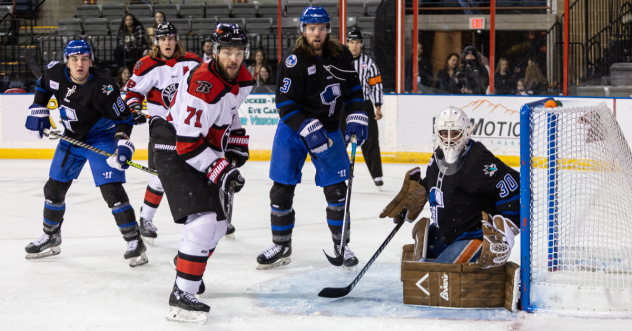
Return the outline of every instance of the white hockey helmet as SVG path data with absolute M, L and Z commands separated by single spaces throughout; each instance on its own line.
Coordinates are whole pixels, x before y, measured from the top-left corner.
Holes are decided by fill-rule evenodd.
M 454 164 L 458 161 L 460 157 L 464 155 L 470 141 L 472 130 L 472 124 L 464 111 L 451 105 L 441 112 L 435 120 L 434 128 L 435 132 L 435 149 L 440 148 L 444 156 L 442 161 L 448 164 Z

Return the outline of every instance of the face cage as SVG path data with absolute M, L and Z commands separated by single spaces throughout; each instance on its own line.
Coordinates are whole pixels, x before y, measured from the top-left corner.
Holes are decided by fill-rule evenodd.
M 237 46 L 233 46 L 229 44 L 223 46 L 228 47 L 244 47 L 244 61 L 246 61 L 250 56 L 250 47 L 248 42 L 245 46 L 241 45 Z M 221 47 L 221 45 L 216 43 L 213 43 L 213 47 L 212 50 L 214 55 L 219 56 L 219 52 Z
M 324 24 L 322 23 L 305 23 L 301 22 L 300 28 L 300 32 L 303 33 L 305 33 L 305 29 L 307 24 Z M 326 23 L 327 34 L 331 34 L 331 23 Z
M 75 55 L 89 55 L 92 62 L 94 62 L 94 53 L 92 52 L 88 53 L 84 53 L 78 52 L 77 53 L 73 53 L 69 54 L 68 55 L 64 54 L 64 63 L 68 63 L 70 56 Z
M 454 138 L 459 138 L 455 141 L 450 141 L 454 139 L 450 135 L 451 131 L 455 131 L 457 130 L 446 129 L 442 129 L 444 130 L 437 130 L 436 137 L 437 140 L 439 145 L 445 147 L 443 148 L 449 149 L 457 147 L 463 141 L 465 136 L 464 133 L 464 129 L 458 130 L 460 133 Z M 441 134 L 439 133 L 442 131 L 448 131 L 448 136 L 447 138 L 443 138 Z
M 168 35 L 162 34 L 164 35 L 155 35 L 154 38 L 154 45 L 158 46 L 159 44 L 159 38 L 163 36 L 175 36 L 177 44 L 180 41 L 179 34 L 166 34 Z

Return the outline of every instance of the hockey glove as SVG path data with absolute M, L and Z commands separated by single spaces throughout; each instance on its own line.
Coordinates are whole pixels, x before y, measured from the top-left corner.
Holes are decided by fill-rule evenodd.
M 394 223 L 399 223 L 404 218 L 407 222 L 414 222 L 419 215 L 427 201 L 427 193 L 425 188 L 416 181 L 420 179 L 421 170 L 417 167 L 407 172 L 405 178 L 402 188 L 395 198 L 385 207 L 379 216 L 381 218 L 389 217 L 394 219 Z
M 129 168 L 127 161 L 131 161 L 133 153 L 135 152 L 135 148 L 132 142 L 126 139 L 121 139 L 117 141 L 117 148 L 111 157 L 107 158 L 107 163 L 109 166 L 118 170 L 125 170 Z
M 136 126 L 137 125 L 141 125 L 147 122 L 147 118 L 145 114 L 143 114 L 142 109 L 142 104 L 138 98 L 131 98 L 126 101 L 126 102 L 131 111 L 132 111 L 133 115 L 132 115 Z
M 321 153 L 325 151 L 334 144 L 329 137 L 321 122 L 318 120 L 313 118 L 309 118 L 303 121 L 299 129 L 299 133 L 303 138 L 308 147 L 312 153 L 317 154 Z
M 241 128 L 230 132 L 230 135 L 228 139 L 227 147 L 225 152 L 225 156 L 232 165 L 234 160 L 237 168 L 243 166 L 249 158 L 249 150 L 248 146 L 249 142 L 249 137 L 246 133 L 245 129 Z
M 361 146 L 368 137 L 368 117 L 366 112 L 362 111 L 353 113 L 347 116 L 346 122 L 347 124 L 345 132 L 345 143 L 350 143 L 352 135 L 356 135 L 357 141 L 357 146 Z
M 36 104 L 32 104 L 29 108 L 29 114 L 27 118 L 25 126 L 29 133 L 36 136 L 40 139 L 42 139 L 44 133 L 43 132 L 44 129 L 50 129 L 51 125 L 49 117 L 50 113 L 47 107 Z
M 227 159 L 221 158 L 214 162 L 210 165 L 207 171 L 207 178 L 215 185 L 221 188 L 225 193 L 229 192 L 231 182 L 235 182 L 235 193 L 239 192 L 243 188 L 245 181 L 238 170 L 229 163 Z
M 519 229 L 515 226 L 513 222 L 501 215 L 495 215 L 492 220 L 487 213 L 482 212 L 483 218 L 482 223 L 482 227 L 484 239 L 480 257 L 477 262 L 479 266 L 484 269 L 492 267 L 504 265 L 511 255 L 511 250 L 514 244 L 515 236 L 519 234 Z

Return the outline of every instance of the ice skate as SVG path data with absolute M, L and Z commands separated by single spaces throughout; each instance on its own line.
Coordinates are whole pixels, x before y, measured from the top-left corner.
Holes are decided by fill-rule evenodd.
M 196 296 L 199 300 L 199 296 L 205 292 L 205 285 L 203 280 L 202 279 L 198 292 L 197 291 Z M 177 271 L 177 254 L 172 261 L 171 259 L 169 263 L 173 270 Z
M 146 243 L 153 246 L 155 238 L 157 238 L 157 227 L 153 224 L 152 220 L 147 220 L 142 217 L 141 217 L 139 221 L 140 227 L 140 233 Z
M 257 258 L 258 265 L 256 270 L 264 270 L 281 267 L 290 264 L 291 262 L 290 256 L 292 251 L 291 246 L 291 242 L 286 243 L 288 244 L 280 245 L 274 244 L 260 254 Z
M 377 187 L 379 191 L 382 191 L 382 188 L 384 184 L 382 177 L 378 177 L 374 178 L 374 183 L 376 187 Z
M 180 290 L 175 283 L 169 299 L 170 310 L 166 316 L 166 319 L 170 321 L 204 324 L 207 319 L 207 314 L 210 310 L 210 306 L 200 302 L 193 294 Z
M 357 258 L 355 257 L 354 252 L 350 249 L 348 245 L 345 246 L 344 258 L 342 267 L 346 270 L 355 273 L 357 270 L 356 266 L 357 266 L 359 262 Z M 334 250 L 336 254 L 336 256 L 339 256 L 340 246 L 336 244 L 334 248 Z
M 57 232 L 50 235 L 45 233 L 37 240 L 28 244 L 25 248 L 26 252 L 26 259 L 37 259 L 60 254 L 60 246 L 62 242 L 61 233 Z
M 229 222 L 227 229 L 227 231 L 225 235 L 226 238 L 234 240 L 235 238 L 235 234 L 234 236 L 235 231 L 235 227 L 230 223 Z
M 124 259 L 129 260 L 130 267 L 135 267 L 146 264 L 148 263 L 148 259 L 145 253 L 146 251 L 146 247 L 141 239 L 132 240 L 127 242 L 128 248 L 124 255 Z

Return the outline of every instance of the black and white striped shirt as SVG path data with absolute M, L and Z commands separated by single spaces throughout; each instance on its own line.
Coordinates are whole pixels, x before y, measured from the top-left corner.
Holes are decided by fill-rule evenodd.
M 361 53 L 357 58 L 354 58 L 354 67 L 357 72 L 361 83 L 363 87 L 364 100 L 371 100 L 375 107 L 383 104 L 383 91 L 381 75 L 374 61 L 366 55 Z

